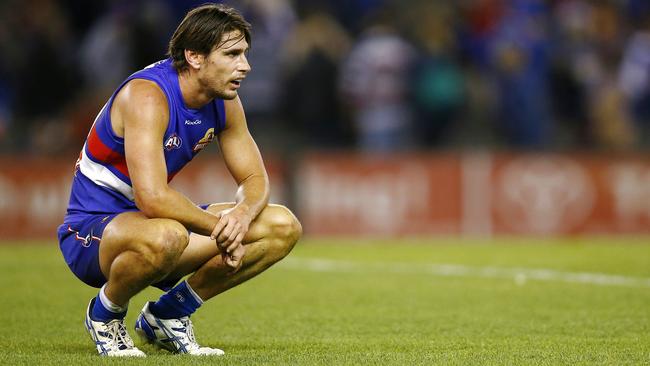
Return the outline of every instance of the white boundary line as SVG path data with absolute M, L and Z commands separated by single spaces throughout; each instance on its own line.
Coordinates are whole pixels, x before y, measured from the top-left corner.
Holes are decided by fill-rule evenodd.
M 444 264 L 373 262 L 368 263 L 314 258 L 300 258 L 290 257 L 281 262 L 278 266 L 288 269 L 321 272 L 340 272 L 355 273 L 368 272 L 406 274 L 424 274 L 447 277 L 505 278 L 514 280 L 516 284 L 523 285 L 528 280 L 548 281 L 589 284 L 594 285 L 650 288 L 650 278 L 586 272 L 567 272 L 550 269 L 538 269 L 511 267 L 498 267 L 492 266 L 476 267 L 453 264 Z

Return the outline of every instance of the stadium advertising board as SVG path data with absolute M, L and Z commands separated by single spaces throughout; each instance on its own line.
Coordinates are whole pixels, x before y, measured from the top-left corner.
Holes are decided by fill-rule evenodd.
M 545 235 L 650 233 L 650 159 L 638 156 L 606 157 L 576 155 L 494 154 L 473 153 L 452 155 L 391 157 L 387 159 L 313 154 L 305 158 L 296 175 L 298 209 L 306 232 L 319 235 L 361 235 L 378 236 L 443 234 L 448 235 L 489 235 L 502 234 Z
M 469 154 L 406 155 L 387 158 L 342 154 L 310 154 L 303 158 L 292 172 L 287 172 L 277 160 L 267 159 L 272 185 L 271 202 L 287 204 L 299 215 L 307 235 L 377 236 L 424 235 L 548 235 L 650 233 L 650 158 L 641 156 L 542 155 L 473 153 Z M 74 159 L 31 159 L 19 161 L 3 157 L 0 167 L 0 239 L 27 238 L 50 238 L 55 241 L 55 228 L 61 221 L 67 205 Z M 171 183 L 197 203 L 233 200 L 236 187 L 225 167 L 211 156 L 197 158 Z M 289 180 L 293 183 L 291 192 L 286 185 Z

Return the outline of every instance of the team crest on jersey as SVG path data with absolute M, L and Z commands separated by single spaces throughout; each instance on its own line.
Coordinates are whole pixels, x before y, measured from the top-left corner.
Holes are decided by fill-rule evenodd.
M 170 151 L 174 149 L 178 149 L 181 147 L 182 143 L 182 139 L 178 135 L 174 133 L 165 141 L 164 146 L 165 150 Z
M 200 151 L 210 143 L 213 141 L 214 137 L 214 128 L 209 128 L 206 132 L 205 136 L 200 140 L 197 143 L 193 148 L 193 153 L 197 153 Z

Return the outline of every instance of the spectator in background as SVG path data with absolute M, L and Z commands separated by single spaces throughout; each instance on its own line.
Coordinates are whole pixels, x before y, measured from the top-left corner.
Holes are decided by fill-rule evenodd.
M 338 96 L 337 81 L 340 62 L 347 53 L 351 42 L 346 32 L 332 16 L 327 2 L 320 0 L 297 5 L 299 20 L 285 43 L 283 55 L 284 97 L 280 99 L 285 102 L 282 108 L 283 114 L 294 128 L 299 130 L 305 136 L 309 147 L 328 148 L 346 146 L 349 139 L 349 128 L 344 121 Z
M 71 38 L 68 32 L 66 16 L 55 0 L 39 0 L 29 2 L 12 2 L 5 5 L 11 10 L 3 25 L 5 36 L 3 47 L 8 52 L 3 52 L 8 80 L 12 88 L 11 106 L 14 122 L 9 126 L 11 137 L 9 142 L 14 150 L 35 153 L 49 153 L 61 151 L 66 145 L 69 137 L 68 122 L 63 118 L 64 108 L 68 100 L 74 97 L 74 87 L 78 81 Z
M 392 1 L 390 0 L 348 0 L 344 1 L 326 0 L 331 6 L 334 16 L 347 31 L 356 38 L 362 31 L 365 24 L 360 20 L 365 19 L 370 15 L 379 11 Z M 307 1 L 295 1 L 296 4 L 303 3 L 307 3 Z M 402 9 L 396 6 L 396 10 L 401 10 Z M 398 1 L 392 0 L 393 4 Z
M 559 144 L 576 145 L 585 147 L 590 146 L 593 140 L 589 124 L 587 96 L 589 80 L 593 78 L 593 72 L 597 59 L 590 40 L 589 33 L 592 5 L 586 0 L 568 0 L 558 3 L 554 8 L 551 22 L 550 33 L 553 38 L 551 61 L 551 68 L 549 72 L 550 96 L 556 121 L 556 134 L 561 136 Z
M 12 118 L 11 114 L 12 92 L 10 74 L 12 51 L 12 41 L 9 16 L 9 3 L 0 3 L 0 51 L 5 57 L 0 58 L 0 153 L 8 149 L 8 143 L 6 140 L 9 133 L 8 132 Z
M 238 5 L 252 21 L 258 41 L 248 56 L 256 71 L 241 92 L 247 102 L 250 128 L 265 138 L 258 142 L 265 148 L 277 149 L 277 141 L 285 137 L 283 119 L 309 133 L 306 147 L 348 146 L 353 134 L 363 149 L 383 150 L 448 145 L 486 146 L 620 149 L 650 144 L 650 0 L 491 0 L 439 1 L 414 0 L 407 2 L 380 0 L 318 1 L 262 0 L 226 1 Z M 96 111 L 116 85 L 131 71 L 153 62 L 163 51 L 171 25 L 189 9 L 205 0 L 38 0 L 32 1 L 0 0 L 0 138 L 2 151 L 59 152 L 80 147 L 65 141 L 82 141 Z M 288 93 L 301 100 L 299 108 L 289 109 L 282 105 Z M 388 15 L 369 24 L 367 15 L 383 13 Z M 346 108 L 336 107 L 337 98 L 346 100 Z M 409 43 L 401 34 L 411 36 Z
M 104 14 L 93 23 L 82 40 L 80 49 L 82 70 L 84 78 L 84 91 L 80 98 L 69 101 L 70 105 L 68 117 L 75 141 L 84 141 L 89 125 L 94 119 L 96 112 L 119 84 L 135 69 L 143 68 L 159 59 L 165 52 L 169 29 L 174 29 L 171 23 L 173 17 L 167 5 L 163 2 L 152 0 L 118 0 L 111 3 Z
M 623 32 L 619 9 L 614 3 L 582 0 L 569 0 L 559 3 L 554 10 L 555 44 L 553 82 L 552 96 L 558 121 L 574 136 L 567 138 L 567 146 L 580 146 L 604 149 L 619 149 L 633 146 L 634 135 L 623 97 L 616 83 L 616 68 L 620 58 L 620 46 L 623 42 Z M 556 138 L 561 137 L 558 131 Z
M 405 149 L 412 146 L 414 129 L 409 80 L 416 54 L 415 48 L 400 35 L 394 23 L 396 13 L 385 7 L 371 17 L 359 40 L 354 44 L 350 53 L 342 66 L 340 81 L 341 94 L 350 111 L 356 134 L 358 147 L 363 151 L 374 151 L 385 152 Z
M 635 145 L 635 134 L 629 112 L 626 107 L 625 98 L 620 89 L 617 78 L 618 67 L 621 57 L 621 46 L 624 42 L 621 19 L 618 6 L 612 2 L 593 2 L 591 13 L 590 30 L 590 35 L 593 51 L 597 55 L 594 59 L 598 61 L 596 72 L 587 92 L 589 115 L 591 121 L 590 128 L 594 137 L 594 142 L 600 150 L 627 149 Z
M 619 85 L 629 103 L 629 109 L 632 113 L 641 135 L 640 142 L 646 147 L 650 145 L 650 5 L 646 3 L 645 7 L 639 4 L 641 8 L 637 9 L 640 13 L 639 19 L 640 25 L 638 29 L 633 33 L 625 47 L 623 59 L 621 63 L 619 74 Z
M 497 133 L 498 117 L 498 90 L 494 82 L 493 71 L 489 54 L 489 42 L 498 28 L 504 12 L 505 4 L 500 0 L 473 0 L 457 3 L 457 32 L 458 38 L 457 59 L 458 65 L 461 69 L 465 85 L 464 90 L 466 102 L 458 118 L 462 127 L 457 128 L 459 144 L 470 148 L 494 146 L 501 142 Z
M 464 102 L 464 77 L 457 60 L 454 56 L 456 52 L 456 38 L 454 24 L 455 13 L 451 3 L 429 2 L 424 1 L 411 8 L 410 19 L 419 19 L 412 27 L 416 42 L 420 47 L 420 52 L 413 75 L 412 82 L 416 112 L 415 129 L 418 142 L 425 147 L 438 146 L 449 140 L 449 136 L 458 114 Z
M 9 124 L 11 119 L 11 110 L 10 105 L 11 103 L 9 93 L 5 84 L 0 77 L 0 146 L 4 146 L 7 145 L 3 142 L 6 137 L 8 133 Z M 0 148 L 0 151 L 5 150 Z
M 548 61 L 547 48 L 548 44 L 546 24 L 547 8 L 540 0 L 516 0 L 508 4 L 506 11 L 491 41 L 491 62 L 499 91 L 500 125 L 507 146 L 525 148 L 545 148 L 551 145 L 552 121 L 548 96 Z
M 156 61 L 165 51 L 167 32 L 159 29 L 165 29 L 170 27 L 170 15 L 164 3 L 150 0 L 144 1 L 134 1 L 123 0 L 112 3 L 107 13 L 95 22 L 82 42 L 81 49 L 83 71 L 86 84 L 101 94 L 102 100 L 134 69 L 144 67 Z
M 474 64 L 481 68 L 489 66 L 490 60 L 488 47 L 489 41 L 499 26 L 502 17 L 505 10 L 505 6 L 503 0 L 473 0 L 469 1 L 461 2 L 457 5 L 459 12 L 460 23 L 462 23 L 459 30 L 463 52 L 466 58 Z
M 95 0 L 91 1 L 83 0 L 58 0 L 57 2 L 61 7 L 63 11 L 67 14 L 68 25 L 71 32 L 70 36 L 76 41 L 88 32 L 89 28 L 105 13 L 108 6 L 107 4 L 117 0 Z M 132 0 L 136 2 L 140 0 Z
M 134 67 L 131 54 L 132 50 L 130 39 L 131 35 L 130 21 L 134 5 L 123 1 L 112 3 L 107 13 L 98 19 L 91 27 L 81 43 L 81 62 L 85 83 L 102 95 L 107 95 L 125 78 Z
M 168 40 L 174 25 L 174 18 L 167 4 L 154 0 L 144 0 L 139 2 L 135 12 L 131 24 L 131 42 L 130 42 L 132 57 L 135 68 L 141 68 L 151 64 L 159 59 L 161 54 L 166 50 Z
M 246 87 L 239 91 L 247 106 L 246 112 L 251 130 L 255 135 L 260 136 L 260 144 L 269 146 L 276 145 L 279 138 L 283 138 L 282 133 L 278 127 L 278 107 L 282 93 L 281 86 L 280 66 L 281 50 L 296 21 L 296 16 L 289 0 L 247 0 L 243 1 L 228 1 L 232 6 L 236 6 L 251 23 L 254 30 L 256 42 L 248 54 L 248 60 L 255 71 L 248 76 Z

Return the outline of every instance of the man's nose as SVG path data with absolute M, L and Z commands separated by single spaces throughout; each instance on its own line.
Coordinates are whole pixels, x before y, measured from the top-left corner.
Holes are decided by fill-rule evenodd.
M 238 67 L 238 71 L 245 73 L 246 73 L 250 72 L 251 68 L 251 67 L 245 55 L 242 55 Z

